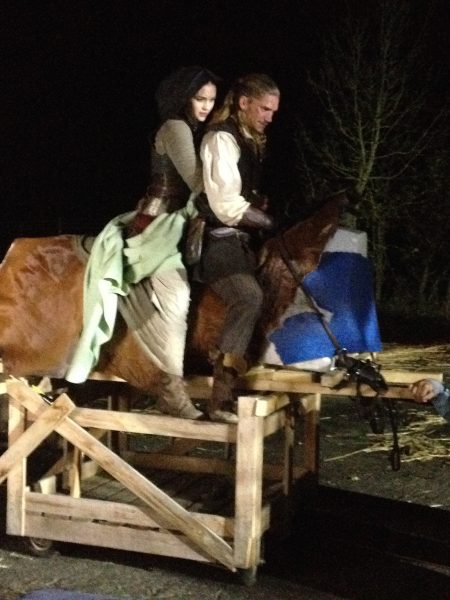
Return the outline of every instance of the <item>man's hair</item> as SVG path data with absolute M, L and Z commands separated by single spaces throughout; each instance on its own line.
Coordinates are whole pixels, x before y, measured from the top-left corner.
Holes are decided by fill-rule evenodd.
M 230 116 L 239 114 L 239 100 L 243 95 L 251 98 L 258 99 L 266 94 L 270 94 L 279 96 L 280 92 L 277 85 L 268 75 L 259 73 L 252 73 L 239 78 L 233 83 L 230 90 L 226 96 L 222 105 L 214 114 L 210 123 L 220 123 L 226 120 Z

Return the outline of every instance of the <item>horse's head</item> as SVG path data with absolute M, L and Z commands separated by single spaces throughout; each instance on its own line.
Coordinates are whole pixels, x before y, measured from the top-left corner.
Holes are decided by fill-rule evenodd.
M 349 202 L 345 189 L 327 198 L 320 204 L 312 215 L 305 219 L 301 220 L 279 232 L 265 243 L 262 250 L 260 263 L 264 264 L 270 260 L 276 260 L 280 258 L 279 239 L 281 238 L 291 260 L 295 262 L 299 273 L 303 276 L 317 268 L 324 248 L 329 239 L 333 236 L 339 224 L 340 217 L 344 209 L 349 206 Z
M 265 310 L 262 324 L 265 332 L 277 326 L 281 317 L 294 298 L 298 285 L 280 251 L 280 240 L 296 270 L 301 278 L 313 271 L 318 267 L 322 253 L 327 243 L 334 234 L 339 224 L 339 218 L 344 208 L 349 204 L 345 191 L 341 191 L 326 199 L 311 216 L 292 225 L 283 231 L 278 232 L 275 236 L 266 241 L 261 251 L 260 258 L 260 280 L 265 292 Z

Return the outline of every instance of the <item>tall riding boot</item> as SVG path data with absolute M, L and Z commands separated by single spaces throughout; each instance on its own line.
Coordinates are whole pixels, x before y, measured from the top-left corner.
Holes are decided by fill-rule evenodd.
M 204 415 L 194 406 L 187 392 L 184 380 L 181 376 L 165 373 L 162 375 L 159 393 L 159 397 L 156 403 L 156 407 L 160 412 L 181 418 L 197 420 Z
M 234 395 L 234 391 L 239 374 L 243 374 L 246 370 L 246 364 L 243 358 L 227 353 L 225 354 L 220 353 L 214 362 L 213 377 L 213 383 L 209 413 L 210 420 L 232 423 L 237 423 L 238 419 L 237 415 L 233 411 L 235 402 Z

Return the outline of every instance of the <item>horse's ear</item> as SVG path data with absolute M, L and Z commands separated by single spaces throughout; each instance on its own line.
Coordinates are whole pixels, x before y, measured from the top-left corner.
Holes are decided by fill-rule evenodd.
M 362 195 L 353 187 L 350 187 L 343 191 L 347 200 L 347 209 L 350 211 L 354 210 L 358 210 L 362 199 Z

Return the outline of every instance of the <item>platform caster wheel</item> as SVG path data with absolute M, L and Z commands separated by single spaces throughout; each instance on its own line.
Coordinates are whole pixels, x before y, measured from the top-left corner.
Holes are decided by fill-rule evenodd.
M 42 558 L 51 556 L 55 551 L 55 546 L 54 541 L 42 538 L 32 537 L 26 537 L 22 539 L 22 545 L 27 553 Z
M 250 587 L 256 584 L 257 576 L 257 570 L 258 570 L 256 566 L 244 569 L 239 569 L 239 574 L 241 581 L 246 587 Z

